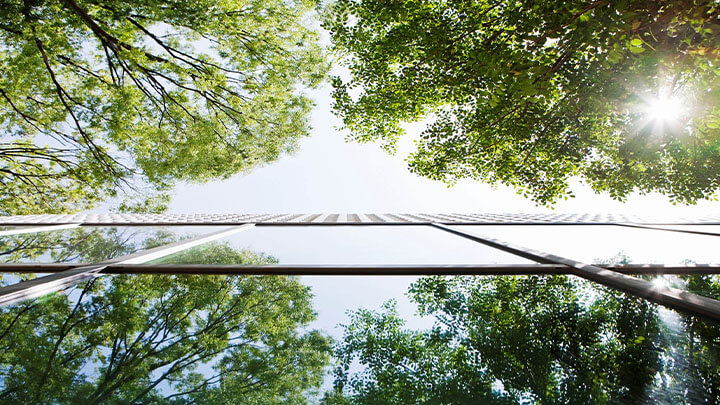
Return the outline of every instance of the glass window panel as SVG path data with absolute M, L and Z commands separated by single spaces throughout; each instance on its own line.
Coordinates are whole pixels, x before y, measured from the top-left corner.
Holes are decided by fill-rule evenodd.
M 542 226 L 514 225 L 510 226 L 482 225 L 465 225 L 458 228 L 515 244 L 587 263 L 612 263 L 626 259 L 633 263 L 650 263 L 674 265 L 682 264 L 689 260 L 699 263 L 720 263 L 720 237 L 607 225 L 558 225 Z
M 4 226 L 0 226 L 0 233 L 7 233 L 9 234 L 20 233 L 50 230 L 54 228 L 62 226 L 65 229 L 70 229 L 77 226 L 61 224 L 49 224 L 47 225 L 26 225 Z M 58 228 L 61 230 L 62 228 Z
M 191 226 L 143 227 L 100 227 L 88 226 L 55 231 L 20 234 L 0 237 L 0 263 L 50 263 L 55 262 L 88 263 L 98 262 L 133 253 L 151 247 L 174 242 L 183 239 L 217 231 L 228 227 Z
M 35 278 L 41 277 L 52 274 L 54 273 L 0 273 L 0 286 L 5 286 L 14 284 L 18 282 Z
M 324 367 L 316 361 L 325 346 L 323 340 L 303 338 L 319 325 L 307 313 L 314 312 L 329 325 L 321 332 L 342 339 L 344 330 L 338 323 L 352 324 L 346 310 L 358 310 L 358 306 L 388 313 L 378 305 L 387 298 L 404 299 L 408 285 L 380 294 L 373 288 L 359 290 L 354 277 L 336 277 L 338 289 L 346 293 L 328 301 L 317 288 L 308 295 L 296 278 L 271 277 L 131 275 L 108 275 L 83 295 L 79 311 L 67 310 L 81 299 L 82 285 L 40 298 L 32 304 L 0 309 L 0 320 L 13 327 L 0 336 L 4 356 L 0 356 L 0 370 L 23 369 L 23 373 L 0 373 L 0 384 L 6 389 L 27 383 L 29 392 L 42 391 L 45 402 L 60 402 L 68 398 L 87 398 L 86 386 L 96 387 L 101 381 L 121 387 L 111 393 L 114 398 L 140 403 L 184 393 L 190 384 L 200 384 L 219 373 L 212 367 L 225 358 L 234 361 L 223 377 L 239 374 L 242 379 L 255 378 L 255 371 L 282 369 L 282 373 L 257 374 L 269 389 L 287 382 L 282 379 L 307 371 L 308 364 L 316 364 L 318 374 Z M 363 337 L 373 333 L 372 352 L 358 357 L 348 371 L 351 378 L 369 367 L 425 368 L 428 372 L 419 376 L 417 387 L 448 381 L 455 386 L 462 403 L 477 399 L 470 388 L 492 383 L 495 396 L 513 393 L 515 403 L 549 396 L 564 403 L 580 403 L 599 394 L 610 403 L 715 403 L 719 398 L 715 388 L 720 350 L 717 325 L 572 277 L 482 277 L 447 279 L 449 294 L 430 294 L 432 283 L 418 293 L 432 304 L 465 296 L 457 305 L 429 305 L 431 313 L 419 322 L 403 311 L 398 312 L 400 333 L 389 329 L 372 314 L 361 319 L 367 326 L 351 331 L 362 348 Z M 179 342 L 171 353 L 161 353 L 167 361 L 212 354 L 185 368 L 155 387 L 149 385 L 165 371 L 162 367 L 145 374 L 121 372 L 152 364 L 158 339 Z M 117 372 L 106 377 L 92 370 L 105 370 L 111 360 L 112 342 L 132 334 L 138 338 L 138 344 L 118 347 L 120 358 L 131 349 L 140 363 L 117 362 Z M 78 383 L 69 385 L 51 378 L 41 389 L 34 384 L 46 369 L 30 367 L 36 363 L 48 364 L 50 375 L 60 373 Z M 399 364 L 362 363 L 385 350 L 402 354 L 384 358 Z M 426 331 L 434 324 L 449 338 L 437 345 L 438 334 L 403 334 L 407 331 Z M 48 361 L 55 353 L 55 346 L 46 342 L 57 342 L 66 362 Z M 210 336 L 213 340 L 205 346 L 182 336 Z M 242 342 L 253 356 L 239 357 L 234 342 Z M 72 339 L 58 339 L 63 324 L 69 326 Z M 332 390 L 332 374 L 328 374 L 320 391 Z M 196 333 L 208 325 L 225 333 Z M 422 355 L 402 356 L 404 351 L 405 346 Z M 133 397 L 147 388 L 147 397 Z M 362 296 L 359 304 L 347 297 Z M 327 319 L 328 312 L 337 313 L 337 318 Z M 129 391 L 122 388 L 130 383 L 136 389 Z M 418 304 L 408 303 L 412 314 Z M 431 322 L 441 316 L 446 323 Z M 118 375 L 131 379 L 117 382 Z M 132 313 L 131 323 L 122 321 Z M 311 356 L 308 360 L 288 356 Z M 309 391 L 318 386 L 300 386 Z M 296 378 L 306 383 L 315 379 Z
M 448 233 L 438 229 L 422 226 L 339 226 L 277 227 L 259 226 L 220 240 L 214 245 L 223 244 L 237 251 L 255 252 L 245 259 L 265 261 L 268 255 L 281 264 L 524 264 L 533 262 Z M 211 250 L 205 245 L 156 261 L 164 263 L 218 263 L 245 262 L 242 256 L 220 258 L 217 249 Z M 256 254 L 266 255 L 261 257 Z
M 620 345 L 635 346 L 634 355 L 618 359 L 618 366 L 637 369 L 637 376 L 645 375 L 646 382 L 642 397 L 636 399 L 641 403 L 714 403 L 720 398 L 716 389 L 718 364 L 720 357 L 720 340 L 716 323 L 659 305 L 648 303 L 640 298 L 570 276 L 586 297 L 586 311 L 603 311 L 602 316 L 610 322 L 608 330 L 602 338 L 608 340 L 616 339 Z M 665 277 L 644 277 L 657 282 Z M 632 364 L 639 360 L 637 367 Z
M 312 297 L 297 279 L 285 277 L 233 277 L 213 276 L 179 277 L 159 275 L 109 275 L 99 279 L 11 307 L 0 307 L 0 384 L 6 403 L 55 403 L 72 400 L 82 403 L 103 395 L 120 403 L 191 402 L 198 397 L 181 394 L 198 386 L 202 399 L 218 395 L 221 403 L 245 403 L 243 399 L 276 398 L 278 391 L 302 399 L 317 387 L 325 369 L 329 343 L 326 337 L 307 327 L 313 318 Z M 230 379 L 231 389 L 217 387 L 220 379 Z M 131 336 L 135 344 L 112 344 L 124 340 Z M 163 364 L 172 364 L 174 368 L 171 375 Z M 49 375 L 45 385 L 37 382 Z M 287 378 L 293 378 L 293 384 L 288 385 Z M 200 391 L 207 385 L 210 392 Z M 238 386 L 247 392 L 233 390 Z

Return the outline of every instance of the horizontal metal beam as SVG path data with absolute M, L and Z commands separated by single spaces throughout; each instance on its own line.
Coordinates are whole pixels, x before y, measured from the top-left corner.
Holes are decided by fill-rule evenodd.
M 235 226 L 252 223 L 257 226 L 300 227 L 323 227 L 346 226 L 427 226 L 436 223 L 452 225 L 485 225 L 492 226 L 496 225 L 509 226 L 517 225 L 530 226 L 551 226 L 566 225 L 570 226 L 585 225 L 616 225 L 619 223 L 611 222 L 484 222 L 462 221 L 427 221 L 405 222 L 396 221 L 380 222 L 259 222 L 237 221 L 218 221 L 186 222 L 188 223 L 163 221 L 153 222 L 118 222 L 114 221 L 102 222 L 93 221 L 91 222 L 83 222 L 81 226 L 102 226 L 107 227 L 130 226 L 136 227 L 155 226 Z M 29 222 L 18 222 L 6 223 L 0 222 L 0 226 L 35 226 L 42 225 L 45 223 Z M 689 225 L 687 224 L 673 223 L 663 225 Z M 690 224 L 693 225 L 705 225 L 703 224 Z
M 562 264 L 572 269 L 572 274 L 627 293 L 638 296 L 673 309 L 679 310 L 715 321 L 720 323 L 720 301 L 684 291 L 674 288 L 659 286 L 645 280 L 628 276 L 614 271 L 551 254 L 513 244 L 440 224 L 432 224 L 433 227 L 519 256 L 545 264 Z
M 421 265 L 408 264 L 386 265 L 347 265 L 341 264 L 319 265 L 299 265 L 277 264 L 264 265 L 222 264 L 109 264 L 99 273 L 106 274 L 215 274 L 238 275 L 248 274 L 259 275 L 271 274 L 282 275 L 323 275 L 334 276 L 357 275 L 410 275 L 414 276 L 429 275 L 532 275 L 573 274 L 568 266 L 555 264 L 523 264 Z M 720 264 L 695 264 L 688 266 L 668 266 L 660 264 L 644 264 L 604 265 L 600 264 L 595 266 L 625 274 L 640 275 L 691 275 L 720 274 Z M 54 273 L 92 265 L 79 263 L 19 263 L 0 263 L 0 273 Z
M 540 275 L 559 274 L 568 270 L 550 266 L 543 267 L 520 265 L 511 265 L 500 268 L 493 265 L 352 265 L 201 265 L 186 264 L 182 265 L 127 266 L 119 265 L 106 269 L 106 273 L 110 274 L 127 273 L 150 274 L 159 274 L 163 272 L 170 274 L 221 274 L 244 275 L 274 275 L 317 276 L 412 276 L 435 275 L 521 275 L 536 274 Z
M 662 226 L 654 226 L 641 224 L 619 223 L 616 225 L 621 226 L 635 228 L 653 230 L 665 231 L 683 233 L 694 234 L 708 236 L 720 236 L 720 233 L 714 232 L 696 230 L 682 229 L 666 228 Z M 692 225 L 697 225 L 696 223 Z M 678 224 L 671 224 L 676 225 Z M 666 225 L 672 225 L 668 224 Z

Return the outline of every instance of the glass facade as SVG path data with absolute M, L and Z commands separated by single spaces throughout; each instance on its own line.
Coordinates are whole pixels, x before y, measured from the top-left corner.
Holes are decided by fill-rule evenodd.
M 195 263 L 213 264 L 212 254 L 216 252 L 217 246 L 222 245 L 241 251 L 260 252 L 264 255 L 274 258 L 279 264 L 318 265 L 366 264 L 370 265 L 395 264 L 527 264 L 533 262 L 518 256 L 472 242 L 429 227 L 421 226 L 370 226 L 354 227 L 350 226 L 312 227 L 261 226 L 217 240 L 208 245 L 202 245 L 176 255 L 159 260 L 158 263 L 171 263 L 175 260 L 180 260 L 184 263 Z M 222 261 L 217 263 L 232 264 Z
M 101 262 L 184 239 L 204 234 L 228 227 L 199 227 L 185 226 L 159 227 L 123 226 L 117 227 L 83 226 L 68 229 L 0 236 L 0 263 L 92 263 Z
M 121 402 L 152 397 L 162 401 L 198 402 L 236 400 L 269 387 L 277 389 L 290 381 L 324 380 L 328 400 L 330 380 L 355 382 L 345 387 L 350 394 L 382 389 L 384 380 L 403 385 L 410 397 L 453 398 L 459 402 L 711 403 L 720 400 L 720 334 L 715 314 L 720 285 L 716 236 L 614 225 L 444 224 L 458 234 L 430 224 L 279 224 L 163 225 L 84 225 L 72 228 L 0 236 L 0 266 L 6 273 L 0 282 L 0 398 L 67 404 L 91 397 L 102 404 L 110 394 Z M 617 280 L 617 272 L 596 267 L 629 264 L 670 272 L 660 275 L 636 274 Z M 293 277 L 293 266 L 331 270 L 335 276 Z M 441 268 L 457 276 L 419 277 L 422 266 Z M 710 232 L 716 225 L 662 225 L 671 229 Z M 373 277 L 337 277 L 355 266 L 370 270 Z M 332 376 L 326 372 L 331 357 L 343 367 Z M 381 275 L 407 265 L 408 277 Z M 696 269 L 698 274 L 672 274 L 680 270 Z M 238 275 L 245 268 L 254 268 L 255 275 Z M 257 275 L 276 270 L 286 275 Z M 480 276 L 466 276 L 468 270 L 482 272 Z M 632 293 L 620 292 L 625 282 Z

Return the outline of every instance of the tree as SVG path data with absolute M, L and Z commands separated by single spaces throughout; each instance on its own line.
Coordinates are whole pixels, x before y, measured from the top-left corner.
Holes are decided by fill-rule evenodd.
M 695 397 L 690 399 L 697 403 L 715 403 L 720 402 L 720 330 L 715 323 L 682 314 L 682 328 L 687 332 L 677 337 L 680 350 L 687 358 L 686 380 L 701 386 L 694 390 Z M 720 281 L 716 275 L 689 275 L 683 277 L 687 290 L 697 294 L 716 299 L 720 299 Z
M 176 276 L 166 275 L 118 275 L 98 278 L 63 294 L 53 295 L 0 310 L 0 397 L 4 403 L 201 403 L 206 404 L 247 403 L 305 403 L 320 384 L 330 355 L 329 339 L 318 331 L 305 329 L 314 318 L 310 290 L 291 277 Z M 273 263 L 274 259 L 247 251 L 237 251 L 226 244 L 213 242 L 169 258 L 171 263 Z M 143 243 L 146 247 L 171 240 L 167 234 L 159 234 Z M 98 258 L 87 255 L 80 260 L 92 261 Z
M 308 134 L 307 115 L 312 104 L 301 90 L 318 85 L 327 69 L 315 31 L 309 29 L 306 19 L 314 4 L 311 0 L 281 1 L 234 0 L 222 1 L 3 0 L 0 6 L 0 124 L 5 131 L 0 137 L 0 214 L 56 212 L 85 208 L 104 198 L 118 196 L 120 189 L 141 196 L 143 200 L 120 200 L 124 209 L 152 209 L 143 198 L 162 194 L 176 181 L 203 181 L 214 178 L 226 178 L 275 159 L 294 149 L 299 138 Z M 168 201 L 156 198 L 160 205 Z
M 386 304 L 382 313 L 361 310 L 354 312 L 336 351 L 339 362 L 336 372 L 335 391 L 326 395 L 326 403 L 374 404 L 379 403 L 547 403 L 630 403 L 644 400 L 647 388 L 652 385 L 661 361 L 657 348 L 660 337 L 654 306 L 641 299 L 631 298 L 603 289 L 594 300 L 586 286 L 567 277 L 516 276 L 512 277 L 491 277 L 423 278 L 413 284 L 409 292 L 421 315 L 435 317 L 436 323 L 432 330 L 414 331 L 405 329 L 392 304 Z
M 594 189 L 622 201 L 633 191 L 665 193 L 674 202 L 690 203 L 713 196 L 720 183 L 720 4 L 716 1 L 686 0 L 560 1 L 446 1 L 384 2 L 369 0 L 339 0 L 329 5 L 323 26 L 329 30 L 336 51 L 349 69 L 350 79 L 333 78 L 335 106 L 353 140 L 364 142 L 381 140 L 390 152 L 403 132 L 402 123 L 425 120 L 430 122 L 416 143 L 418 149 L 407 158 L 412 172 L 451 184 L 462 177 L 511 186 L 540 204 L 550 204 L 562 197 L 572 196 L 568 179 L 578 175 Z

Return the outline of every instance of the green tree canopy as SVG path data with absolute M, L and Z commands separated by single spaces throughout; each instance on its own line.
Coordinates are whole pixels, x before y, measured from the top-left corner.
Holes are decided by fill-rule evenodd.
M 71 290 L 0 310 L 0 400 L 4 403 L 159 403 L 248 404 L 305 403 L 320 386 L 330 354 L 329 338 L 317 331 L 307 329 L 308 323 L 314 319 L 309 288 L 290 277 L 181 276 L 159 275 L 119 275 L 101 277 Z M 274 259 L 247 251 L 238 251 L 223 243 L 210 243 L 167 259 L 174 263 L 217 263 L 254 264 L 273 263 Z M 108 252 L 79 249 L 61 257 L 75 257 L 76 252 L 83 251 L 80 261 L 94 261 Z M 167 234 L 159 234 L 144 242 L 147 247 L 173 240 Z M 108 246 L 128 240 L 108 234 Z M 89 243 L 95 245 L 95 238 L 88 238 Z
M 717 403 L 717 355 L 720 351 L 716 325 L 690 317 L 680 316 L 639 299 L 564 276 L 505 276 L 489 277 L 422 278 L 410 287 L 410 299 L 417 304 L 420 315 L 435 317 L 433 329 L 421 331 L 408 329 L 392 303 L 386 304 L 382 312 L 359 310 L 354 312 L 336 351 L 338 361 L 334 391 L 326 394 L 325 403 L 380 404 L 425 403 L 430 404 L 503 403 L 638 403 L 655 400 L 665 403 Z
M 391 151 L 406 122 L 429 121 L 417 144 L 417 150 L 408 159 L 412 172 L 449 183 L 464 178 L 509 185 L 543 205 L 572 194 L 568 179 L 578 175 L 594 189 L 623 201 L 632 191 L 665 193 L 673 201 L 688 203 L 714 195 L 720 182 L 720 4 L 717 0 L 527 1 L 411 1 L 337 0 L 328 8 L 324 25 L 331 33 L 333 45 L 349 69 L 349 80 L 334 78 L 335 105 L 352 139 L 363 142 L 379 140 Z
M 279 1 L 236 0 L 228 1 L 1 0 L 0 5 L 0 159 L 0 214 L 55 212 L 83 208 L 103 198 L 115 196 L 119 189 L 143 196 L 163 191 L 176 180 L 195 181 L 226 177 L 278 158 L 282 153 L 293 151 L 298 139 L 308 133 L 307 115 L 312 103 L 302 93 L 302 88 L 319 84 L 327 68 L 312 24 L 306 20 L 314 5 L 313 0 Z

